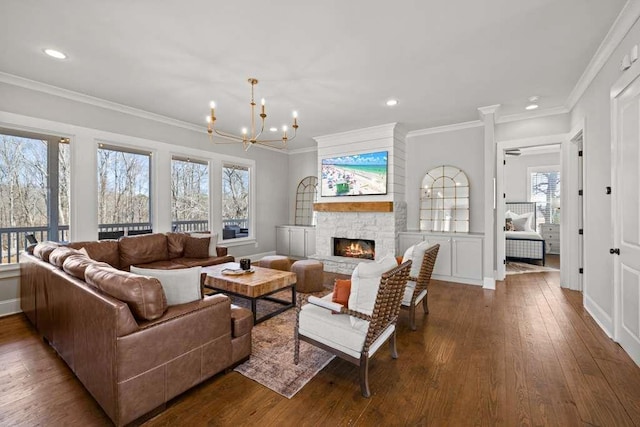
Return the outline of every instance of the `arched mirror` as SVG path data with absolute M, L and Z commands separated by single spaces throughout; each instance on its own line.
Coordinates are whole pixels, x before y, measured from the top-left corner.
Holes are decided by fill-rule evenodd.
M 315 214 L 313 210 L 313 203 L 317 201 L 317 195 L 318 179 L 314 176 L 308 176 L 301 180 L 297 188 L 296 195 L 295 220 L 295 225 L 315 225 Z
M 469 232 L 469 182 L 465 173 L 457 167 L 443 165 L 432 169 L 423 178 L 421 187 L 420 210 L 420 230 L 425 231 L 460 232 Z

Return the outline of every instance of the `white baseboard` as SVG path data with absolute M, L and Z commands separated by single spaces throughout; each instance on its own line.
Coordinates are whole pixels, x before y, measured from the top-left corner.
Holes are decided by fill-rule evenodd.
M 594 320 L 600 327 L 609 337 L 613 339 L 614 335 L 613 333 L 614 329 L 613 320 L 609 314 L 608 314 L 596 303 L 587 295 L 584 295 L 584 307 Z
M 483 280 L 483 288 L 486 289 L 491 290 L 495 290 L 496 288 L 496 280 L 492 277 L 484 277 Z
M 16 298 L 17 299 L 12 299 L 8 300 L 0 301 L 0 317 L 9 315 L 19 313 L 21 312 L 20 305 L 20 299 Z
M 457 277 L 453 276 L 441 275 L 433 274 L 432 277 L 433 279 L 438 280 L 456 283 L 466 284 L 471 285 L 482 286 L 482 280 L 478 279 L 473 279 Z

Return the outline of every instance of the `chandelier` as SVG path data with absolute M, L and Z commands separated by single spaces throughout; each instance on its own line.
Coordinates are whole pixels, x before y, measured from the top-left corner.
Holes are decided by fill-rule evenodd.
M 254 98 L 254 86 L 258 84 L 258 80 L 254 78 L 249 78 L 248 81 L 251 85 L 251 99 L 250 104 L 251 116 L 250 129 L 242 128 L 242 135 L 236 135 L 221 131 L 215 128 L 215 102 L 211 100 L 210 107 L 210 115 L 206 118 L 208 125 L 208 134 L 213 141 L 213 134 L 214 133 L 230 141 L 226 142 L 222 141 L 214 140 L 217 143 L 233 143 L 242 142 L 245 152 L 253 145 L 258 144 L 268 146 L 272 148 L 282 149 L 286 148 L 287 142 L 293 140 L 296 136 L 298 126 L 297 121 L 297 112 L 293 111 L 293 123 L 292 125 L 293 133 L 292 137 L 287 134 L 288 130 L 288 126 L 282 126 L 282 136 L 276 139 L 260 138 L 264 131 L 266 115 L 265 104 L 265 98 L 261 100 L 260 124 L 256 127 L 256 117 L 255 110 L 256 104 Z

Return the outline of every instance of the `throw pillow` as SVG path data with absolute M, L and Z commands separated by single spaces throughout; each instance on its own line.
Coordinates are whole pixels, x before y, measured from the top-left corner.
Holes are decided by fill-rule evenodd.
M 432 246 L 429 242 L 425 240 L 417 244 L 412 246 L 406 250 L 402 261 L 405 262 L 408 260 L 412 260 L 412 264 L 410 272 L 410 276 L 414 277 L 418 277 L 422 264 L 425 252 L 428 248 Z
M 395 259 L 392 255 L 388 255 L 377 262 L 361 263 L 353 270 L 351 281 L 351 292 L 348 301 L 348 308 L 370 315 L 372 314 L 382 274 L 398 266 Z M 353 327 L 366 332 L 369 322 L 351 316 L 350 320 Z
M 508 231 L 515 231 L 515 230 L 512 218 L 506 218 L 505 221 L 505 230 Z
M 217 248 L 218 238 L 218 234 L 216 233 L 191 233 L 191 237 L 202 238 L 210 238 L 209 247 L 208 252 L 209 250 L 208 256 L 210 257 L 214 257 L 218 256 L 217 253 L 216 246 Z
M 514 225 L 514 231 L 522 231 L 533 232 L 532 226 L 533 218 L 533 213 L 527 213 L 519 215 L 517 214 L 511 213 L 510 216 Z
M 189 236 L 186 240 L 185 244 L 184 257 L 189 258 L 209 258 L 209 250 L 210 238 L 198 238 Z
M 351 290 L 351 279 L 336 279 L 334 283 L 334 288 L 332 296 L 332 302 L 338 303 L 342 305 L 346 308 L 349 307 L 348 303 Z
M 171 270 L 151 269 L 132 266 L 130 272 L 141 275 L 155 278 L 159 280 L 166 296 L 168 306 L 182 304 L 203 299 L 200 283 L 201 277 L 201 267 L 197 267 Z

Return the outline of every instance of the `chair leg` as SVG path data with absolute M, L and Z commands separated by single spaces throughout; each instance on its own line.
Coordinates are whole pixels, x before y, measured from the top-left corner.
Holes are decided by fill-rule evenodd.
M 429 314 L 428 303 L 428 299 L 427 301 L 428 295 L 427 293 L 423 299 L 423 307 L 425 314 Z
M 414 302 L 412 300 L 409 311 L 410 323 L 411 330 L 414 331 L 417 329 L 416 324 L 415 318 L 416 316 L 416 306 Z
M 368 398 L 370 397 L 370 391 L 368 381 L 368 368 L 369 360 L 368 355 L 362 354 L 360 359 L 360 363 L 359 368 L 361 393 L 363 397 Z
M 396 342 L 396 332 L 394 331 L 389 340 L 390 346 L 391 356 L 394 360 L 398 358 Z

